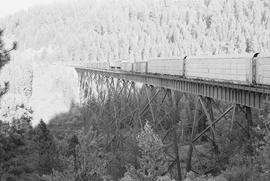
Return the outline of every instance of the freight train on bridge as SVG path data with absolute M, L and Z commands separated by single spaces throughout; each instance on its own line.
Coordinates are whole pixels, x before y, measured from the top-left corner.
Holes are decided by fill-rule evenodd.
M 244 129 L 248 138 L 251 139 L 251 131 L 253 126 L 252 113 L 252 109 L 258 110 L 263 108 L 265 101 L 269 101 L 270 93 L 270 57 L 258 53 L 249 56 L 245 55 L 230 56 L 232 55 L 220 56 L 196 57 L 188 56 L 184 57 L 150 58 L 146 61 L 131 62 L 127 61 L 93 62 L 75 62 L 68 65 L 74 67 L 78 74 L 80 87 L 80 99 L 82 104 L 87 103 L 87 101 L 92 95 L 94 88 L 102 96 L 109 95 L 109 92 L 116 91 L 129 93 L 125 96 L 129 97 L 131 92 L 135 93 L 135 83 L 142 83 L 145 89 L 147 98 L 145 103 L 147 103 L 139 113 L 139 117 L 149 108 L 155 123 L 155 116 L 151 110 L 153 100 L 162 100 L 161 105 L 167 96 L 173 111 L 178 111 L 175 107 L 173 95 L 174 91 L 193 95 L 195 99 L 194 120 L 193 118 L 191 137 L 186 163 L 186 168 L 187 172 L 194 171 L 192 162 L 194 162 L 193 155 L 193 151 L 196 147 L 196 143 L 201 137 L 209 132 L 214 136 L 210 139 L 215 143 L 216 130 L 215 126 L 220 120 L 231 121 L 231 130 L 233 130 L 234 125 L 241 117 L 246 120 L 244 128 L 240 123 L 240 127 Z M 207 120 L 208 125 L 204 130 L 199 132 L 198 124 Z M 163 92 L 165 96 L 161 99 L 157 99 L 157 95 Z M 208 173 L 212 166 L 204 169 L 204 173 Z M 102 90 L 108 91 L 108 93 L 102 93 Z M 224 101 L 227 104 L 219 104 Z M 102 98 L 101 101 L 107 100 Z M 215 107 L 216 111 L 212 111 Z M 133 111 L 130 115 L 134 115 Z M 126 114 L 124 120 L 128 114 Z M 206 119 L 201 118 L 206 117 Z
M 210 80 L 221 82 L 228 82 L 238 84 L 246 84 L 250 85 L 254 84 L 261 85 L 270 85 L 270 55 L 267 56 L 258 53 L 249 56 L 245 55 L 230 56 L 232 55 L 216 56 L 198 57 L 186 56 L 182 58 L 178 57 L 160 58 L 150 58 L 145 61 L 139 61 L 135 62 L 123 61 L 99 62 L 84 62 L 81 66 L 91 68 L 108 70 L 118 70 L 139 73 L 170 75 L 179 76 L 191 79 Z

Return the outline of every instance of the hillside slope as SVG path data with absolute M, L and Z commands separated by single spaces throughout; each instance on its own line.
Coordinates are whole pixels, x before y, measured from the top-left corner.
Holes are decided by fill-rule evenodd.
M 22 12 L 1 21 L 0 25 L 6 28 L 8 37 L 19 41 L 22 49 L 32 48 L 37 49 L 52 46 L 54 50 L 52 57 L 55 60 L 73 60 L 78 61 L 91 60 L 108 61 L 114 59 L 121 59 L 138 60 L 145 59 L 150 56 L 176 56 L 206 54 L 255 52 L 270 51 L 270 40 L 267 38 L 270 34 L 270 2 L 267 0 L 232 0 L 228 1 L 224 0 L 189 0 L 179 1 L 173 0 L 161 1 L 131 1 L 123 0 L 115 1 L 111 0 L 93 1 L 80 1 L 76 3 L 56 4 L 45 6 L 30 10 L 29 12 Z

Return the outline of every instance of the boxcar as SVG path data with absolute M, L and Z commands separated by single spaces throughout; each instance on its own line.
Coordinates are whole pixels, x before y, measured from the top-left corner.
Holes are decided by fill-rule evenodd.
M 121 68 L 120 61 L 110 61 L 109 65 L 111 69 L 120 69 Z
M 183 75 L 183 58 L 176 57 L 174 58 L 154 58 L 148 59 L 148 72 L 151 73 L 165 74 L 172 75 Z
M 185 69 L 185 73 L 186 77 L 190 78 L 207 79 L 221 81 L 240 83 L 247 84 L 252 83 L 251 67 L 252 61 L 252 55 L 230 56 L 223 56 L 201 57 L 187 57 L 185 62 L 186 66 Z
M 139 62 L 134 62 L 133 65 L 133 70 L 134 72 L 147 73 L 148 71 L 148 62 L 146 61 L 137 61 Z
M 256 83 L 259 84 L 263 84 L 270 85 L 270 55 L 260 55 L 260 53 L 256 60 Z
M 126 61 L 122 61 L 120 64 L 121 68 L 121 70 L 128 71 L 132 72 L 133 70 L 133 63 L 131 62 Z

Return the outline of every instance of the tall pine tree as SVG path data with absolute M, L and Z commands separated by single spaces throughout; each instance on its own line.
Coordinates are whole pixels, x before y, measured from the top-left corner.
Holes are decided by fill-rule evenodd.
M 56 144 L 54 138 L 47 127 L 45 123 L 41 120 L 35 131 L 34 141 L 36 146 L 35 150 L 38 157 L 37 169 L 39 173 L 39 174 L 43 175 L 44 174 L 51 174 L 53 170 L 53 169 L 57 169 L 58 163 L 58 157 Z
M 10 61 L 10 57 L 9 52 L 15 49 L 16 49 L 17 45 L 16 41 L 15 43 L 14 41 L 13 46 L 12 48 L 8 50 L 4 47 L 5 45 L 2 39 L 3 32 L 4 31 L 0 29 L 0 71 L 4 65 Z M 7 83 L 6 81 L 4 85 L 0 87 L 0 97 L 1 97 L 7 92 L 8 88 L 8 81 Z

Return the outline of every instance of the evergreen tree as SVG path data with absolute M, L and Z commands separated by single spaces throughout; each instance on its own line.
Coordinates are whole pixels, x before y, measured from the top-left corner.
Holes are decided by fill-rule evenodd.
M 164 146 L 162 142 L 162 141 L 157 134 L 155 134 L 152 128 L 149 124 L 147 121 L 144 127 L 137 137 L 138 145 L 140 149 L 141 153 L 141 155 L 138 159 L 140 167 L 136 170 L 133 166 L 129 167 L 127 167 L 128 171 L 125 174 L 124 178 L 121 179 L 121 181 L 155 181 L 161 179 L 159 177 L 163 175 L 167 170 L 168 166 L 168 164 L 164 150 Z M 170 180 L 168 176 L 168 180 L 171 181 L 171 178 Z
M 10 61 L 10 57 L 9 52 L 13 50 L 14 48 L 15 50 L 17 46 L 16 42 L 13 43 L 13 47 L 9 50 L 6 50 L 4 46 L 5 46 L 5 45 L 2 39 L 3 32 L 4 31 L 0 29 L 0 69 L 1 71 L 2 67 Z M 6 92 L 8 88 L 8 82 L 5 82 L 4 87 L 1 86 L 0 89 L 0 97 L 2 97 Z
M 32 131 L 31 126 L 29 130 L 23 129 L 19 130 L 14 127 L 10 127 L 5 135 L 0 133 L 0 180 L 4 180 L 10 178 L 16 180 L 25 177 L 27 174 L 30 180 L 30 176 L 36 176 L 34 172 L 35 172 L 36 158 L 34 153 L 33 155 L 33 147 L 31 147 L 32 143 Z
M 78 158 L 77 146 L 79 145 L 79 141 L 77 136 L 75 135 L 73 135 L 68 141 L 68 153 L 67 151 L 68 156 L 73 156 L 74 162 L 74 168 L 77 173 L 78 167 L 78 162 L 77 164 Z
M 2 39 L 3 31 L 4 30 L 0 30 L 0 70 L 8 61 L 9 63 L 10 58 L 9 53 L 9 51 L 4 48 L 4 43 Z
M 34 141 L 36 145 L 36 150 L 38 157 L 37 169 L 40 175 L 41 174 L 51 174 L 53 169 L 57 169 L 58 163 L 58 157 L 57 150 L 54 138 L 51 134 L 45 123 L 41 120 L 35 131 L 34 140 Z

